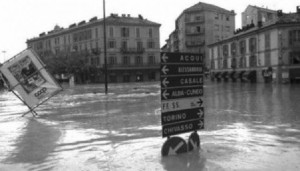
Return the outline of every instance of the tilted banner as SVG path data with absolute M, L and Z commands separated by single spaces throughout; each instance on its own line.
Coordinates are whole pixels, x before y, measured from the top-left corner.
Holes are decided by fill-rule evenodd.
M 9 89 L 17 92 L 23 102 L 31 109 L 33 109 L 62 90 L 62 88 L 55 80 L 46 70 L 44 65 L 35 52 L 30 49 L 26 49 L 19 54 L 4 63 L 0 68 L 1 73 L 4 75 L 9 85 Z

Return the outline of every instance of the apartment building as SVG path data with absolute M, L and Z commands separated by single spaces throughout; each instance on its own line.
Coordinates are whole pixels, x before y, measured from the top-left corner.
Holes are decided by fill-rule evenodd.
M 57 26 L 52 30 L 46 33 L 41 33 L 38 37 L 27 40 L 27 45 L 35 50 L 46 64 L 51 72 L 58 78 L 60 78 L 65 75 L 74 74 L 76 83 L 104 82 L 104 36 L 103 19 L 98 19 L 94 17 L 87 21 L 82 21 L 78 23 L 71 24 L 68 28 L 64 28 Z M 125 15 L 112 14 L 106 18 L 106 39 L 107 59 L 108 81 L 113 82 L 158 81 L 159 79 L 160 45 L 160 40 L 159 29 L 161 25 L 146 19 L 142 16 L 132 17 L 129 14 Z
M 266 8 L 250 5 L 249 4 L 242 14 L 242 27 L 245 26 L 249 25 L 253 23 L 254 24 L 260 22 L 264 23 L 262 24 L 267 23 L 277 18 L 277 11 Z
M 214 80 L 252 82 L 275 82 L 279 83 L 300 82 L 300 8 L 298 5 L 296 13 L 284 14 L 279 10 L 276 17 L 271 21 L 267 23 L 258 22 L 257 24 L 251 24 L 236 31 L 234 36 L 209 45 L 209 54 L 211 74 L 211 78 Z
M 173 52 L 180 52 L 199 53 L 203 53 L 204 57 L 208 55 L 208 50 L 207 45 L 227 38 L 232 36 L 235 29 L 235 13 L 232 9 L 231 11 L 221 8 L 217 6 L 205 3 L 199 2 L 183 11 L 176 20 L 175 25 L 175 30 L 171 33 L 167 42 L 168 51 Z M 209 62 L 208 58 L 205 58 L 206 66 Z

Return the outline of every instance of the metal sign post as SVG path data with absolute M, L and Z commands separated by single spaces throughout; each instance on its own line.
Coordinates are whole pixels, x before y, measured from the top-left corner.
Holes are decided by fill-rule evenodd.
M 200 145 L 200 139 L 197 133 L 197 130 L 204 129 L 204 112 L 202 96 L 203 96 L 203 75 L 204 71 L 203 62 L 203 57 L 201 54 L 183 53 L 161 53 L 161 113 L 162 133 L 162 137 L 168 137 L 168 139 L 163 146 L 162 151 L 163 156 L 182 153 L 181 151 L 177 153 L 175 147 L 179 147 L 183 146 L 183 141 L 169 142 L 174 140 L 174 137 L 170 138 L 170 136 L 188 132 L 194 132 L 191 136 L 188 143 L 185 143 L 189 152 L 191 148 L 194 149 Z

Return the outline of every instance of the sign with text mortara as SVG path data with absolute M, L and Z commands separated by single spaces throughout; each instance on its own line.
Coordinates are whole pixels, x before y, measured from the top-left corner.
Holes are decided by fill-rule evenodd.
M 204 129 L 204 112 L 202 96 L 203 96 L 203 55 L 199 54 L 187 53 L 178 53 L 162 52 L 161 55 L 161 73 L 161 113 L 162 133 L 162 137 L 167 137 L 173 135 Z

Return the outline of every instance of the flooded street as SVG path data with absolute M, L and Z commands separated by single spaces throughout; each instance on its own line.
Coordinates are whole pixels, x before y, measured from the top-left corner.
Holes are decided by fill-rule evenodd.
M 65 90 L 37 109 L 38 118 L 33 118 L 31 114 L 21 117 L 27 109 L 11 92 L 0 92 L 0 170 L 9 171 L 14 170 L 102 170 L 106 171 L 133 170 L 164 170 L 168 171 L 199 170 L 300 170 L 300 85 L 292 85 L 253 84 L 231 83 L 213 83 L 206 81 L 204 89 L 205 129 L 198 132 L 201 140 L 201 149 L 177 156 L 161 157 L 161 148 L 166 139 L 161 138 L 160 89 L 160 83 L 143 83 L 109 84 L 109 95 L 104 95 L 104 85 L 80 85 L 73 88 L 65 86 Z M 191 133 L 178 135 L 186 140 Z

